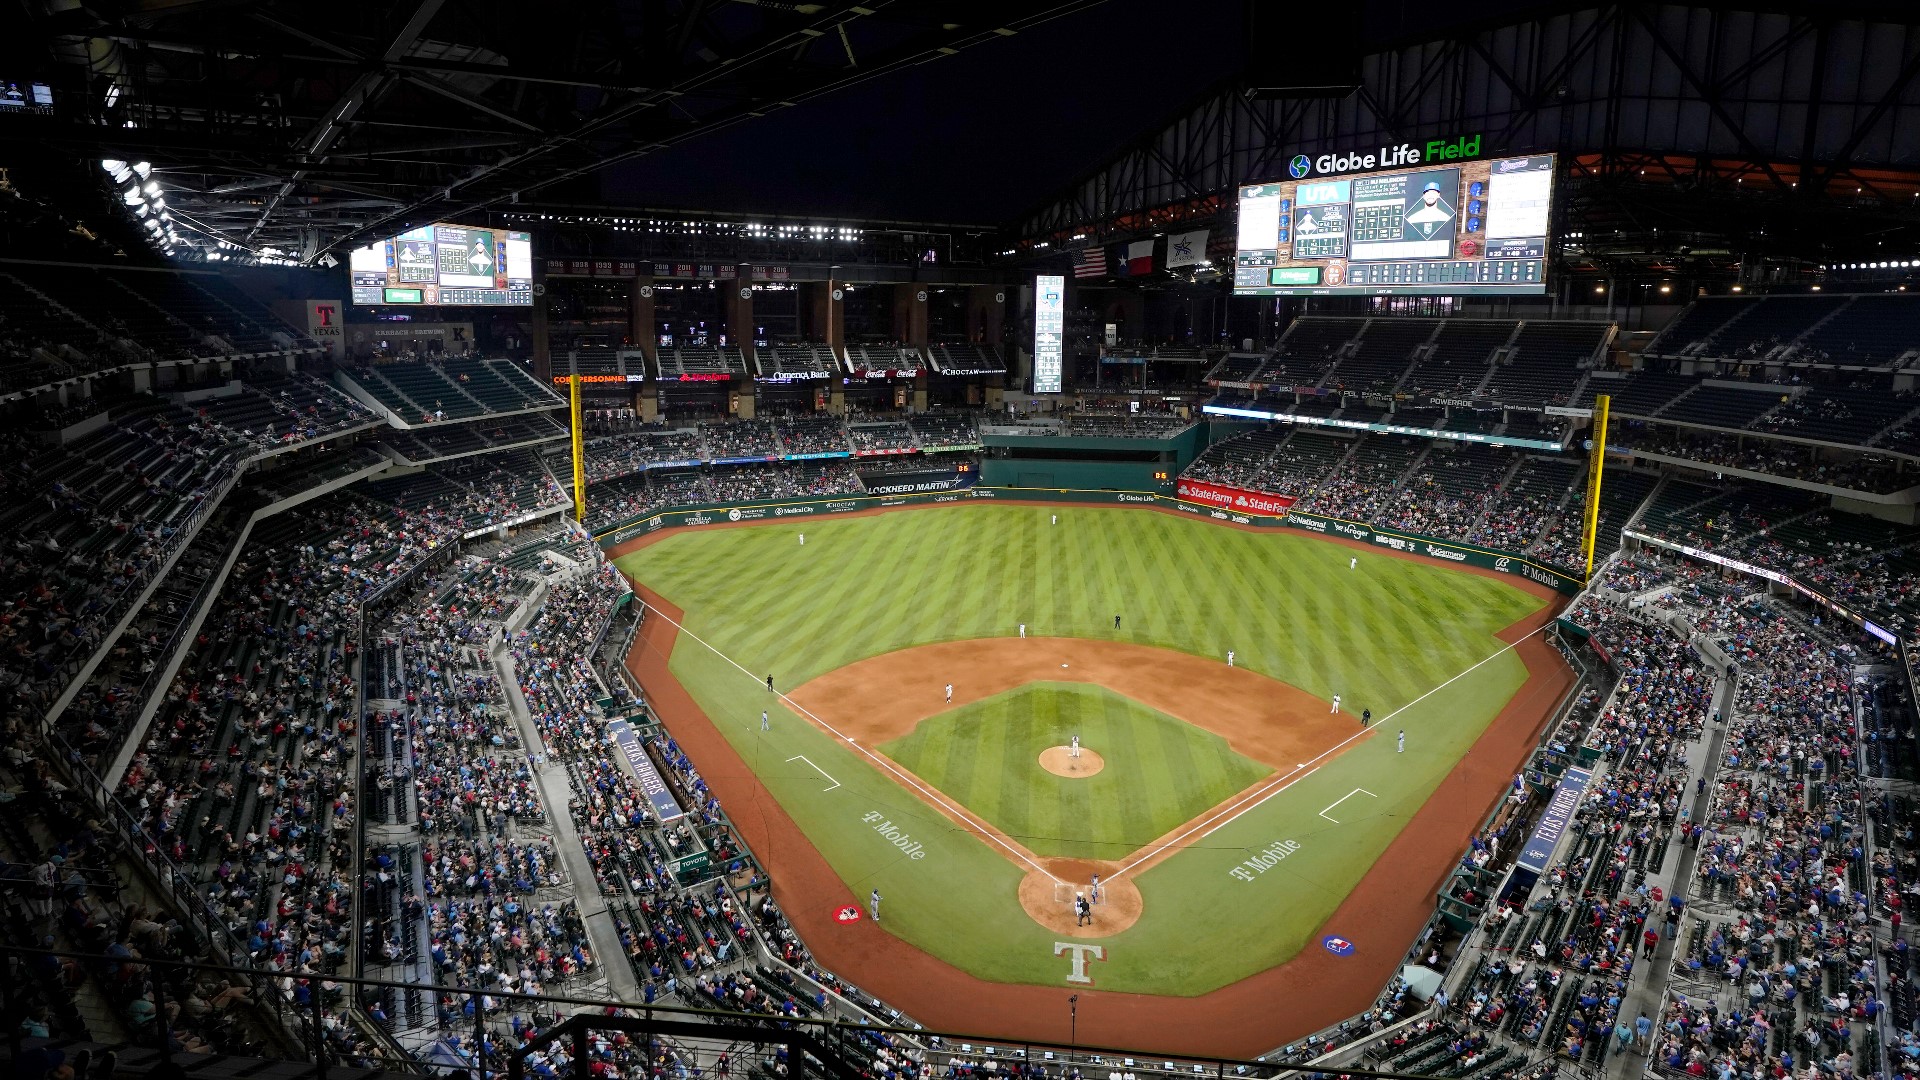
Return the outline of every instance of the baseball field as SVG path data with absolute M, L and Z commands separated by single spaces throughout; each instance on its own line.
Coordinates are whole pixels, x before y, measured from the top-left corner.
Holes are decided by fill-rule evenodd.
M 660 533 L 628 546 L 616 561 L 653 609 L 630 664 L 774 877 L 777 896 L 823 961 L 882 994 L 906 961 L 988 982 L 1203 1000 L 1278 968 L 1328 962 L 1327 936 L 1350 942 L 1333 970 L 1379 987 L 1432 907 L 1434 887 L 1524 755 L 1524 738 L 1552 706 L 1552 693 L 1515 694 L 1550 666 L 1532 632 L 1551 615 L 1549 594 L 1527 582 L 1283 530 L 1248 530 L 1151 510 L 995 504 Z M 1101 879 L 1090 923 L 1075 910 Z M 1483 740 L 1498 717 L 1503 741 L 1495 754 Z M 835 919 L 847 905 L 862 909 L 857 923 Z

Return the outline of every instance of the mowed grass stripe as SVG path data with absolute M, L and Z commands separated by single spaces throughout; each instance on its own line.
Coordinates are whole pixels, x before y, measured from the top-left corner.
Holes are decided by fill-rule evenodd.
M 1063 509 L 1056 527 L 1045 507 L 982 506 L 812 522 L 804 555 L 797 543 L 798 524 L 776 524 L 671 536 L 623 560 L 623 566 L 689 612 L 690 627 L 753 671 L 773 671 L 786 687 L 857 659 L 924 642 L 1013 634 L 1022 621 L 1033 635 L 1110 637 L 1112 614 L 1128 616 L 1123 639 L 1153 626 L 1152 642 L 1221 660 L 1232 647 L 1246 665 L 1324 697 L 1335 693 L 1380 713 L 1406 702 L 1500 647 L 1492 632 L 1538 607 L 1539 601 L 1501 582 L 1361 551 L 1359 570 L 1346 569 L 1355 549 L 1296 534 L 1243 532 L 1174 516 L 1123 510 Z
M 1145 845 L 1270 773 L 1268 767 L 1235 754 L 1223 739 L 1100 688 L 1077 684 L 1037 683 L 963 706 L 922 722 L 913 733 L 881 745 L 879 750 L 1040 855 L 1117 859 Z M 1092 777 L 1066 778 L 1047 773 L 1037 761 L 1047 747 L 1067 745 L 1077 733 L 1084 748 L 1101 753 L 1107 767 Z

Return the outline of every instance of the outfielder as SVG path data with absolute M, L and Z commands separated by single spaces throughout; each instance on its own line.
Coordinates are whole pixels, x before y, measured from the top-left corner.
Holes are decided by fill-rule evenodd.
M 1405 734 L 1404 728 L 1398 732 L 1397 743 L 1397 753 L 1404 753 Z
M 1227 662 L 1230 668 L 1235 667 L 1235 651 L 1230 649 L 1227 653 Z
M 1025 639 L 1026 635 L 1026 624 L 1022 622 L 1019 626 L 1019 635 L 1021 639 Z
M 870 898 L 870 914 L 872 919 L 877 923 L 880 919 L 880 906 L 882 897 L 877 888 L 872 890 Z
M 1340 712 L 1341 696 L 1337 694 L 1333 696 L 1331 703 L 1331 713 L 1336 714 Z
M 953 696 L 953 687 L 951 683 L 945 685 L 945 700 L 947 703 L 951 703 Z
M 1357 557 L 1350 558 L 1350 570 L 1357 568 Z
M 805 540 L 804 533 L 800 533 L 798 537 L 800 546 L 804 546 Z

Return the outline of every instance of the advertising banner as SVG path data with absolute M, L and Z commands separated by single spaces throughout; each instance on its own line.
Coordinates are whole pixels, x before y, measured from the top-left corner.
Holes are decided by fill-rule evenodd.
M 1545 872 L 1554 848 L 1576 811 L 1592 774 L 1585 769 L 1570 767 L 1561 775 L 1551 799 L 1529 837 L 1517 861 L 1519 867 L 1539 874 Z
M 645 747 L 626 720 L 615 720 L 607 725 L 607 738 L 615 743 L 653 809 L 656 817 L 664 823 L 684 816 L 684 812 L 677 804 L 664 780 L 645 751 Z
M 1181 478 L 1177 484 L 1176 495 L 1180 499 L 1257 515 L 1276 516 L 1286 513 L 1296 500 L 1292 497 L 1250 490 L 1228 485 Z

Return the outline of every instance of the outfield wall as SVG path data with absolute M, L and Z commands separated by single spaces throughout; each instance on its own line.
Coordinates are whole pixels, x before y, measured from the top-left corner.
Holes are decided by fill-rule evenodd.
M 1584 587 L 1578 579 L 1513 552 L 1464 544 L 1409 532 L 1377 529 L 1363 523 L 1293 511 L 1277 516 L 1244 514 L 1149 492 L 1015 487 L 982 485 L 958 490 L 920 494 L 816 496 L 773 502 L 753 502 L 672 509 L 638 517 L 596 534 L 594 539 L 604 550 L 663 529 L 740 522 L 787 520 L 814 516 L 986 500 L 1073 504 L 1153 506 L 1237 525 L 1265 528 L 1290 528 L 1353 540 L 1394 550 L 1525 577 L 1573 597 Z

